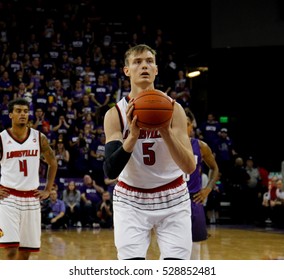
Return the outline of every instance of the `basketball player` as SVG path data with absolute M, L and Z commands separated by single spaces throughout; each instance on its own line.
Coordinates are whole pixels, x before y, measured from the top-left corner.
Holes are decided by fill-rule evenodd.
M 200 255 L 201 243 L 199 242 L 206 240 L 208 236 L 207 231 L 206 218 L 203 204 L 206 199 L 218 180 L 219 169 L 213 153 L 211 149 L 205 142 L 200 140 L 193 137 L 193 125 L 195 121 L 194 116 L 190 110 L 187 111 L 188 121 L 187 123 L 188 127 L 188 135 L 190 138 L 192 147 L 196 160 L 196 168 L 194 172 L 189 175 L 185 173 L 185 179 L 187 182 L 187 186 L 190 193 L 191 199 L 191 208 L 192 214 L 191 218 L 192 222 L 192 237 L 193 243 L 191 257 L 192 260 L 200 260 Z M 208 182 L 205 188 L 202 188 L 201 171 L 202 173 L 202 164 L 204 162 L 208 166 L 209 170 L 208 176 L 209 178 Z
M 123 98 L 105 114 L 104 125 L 106 140 L 104 170 L 107 177 L 113 179 L 118 177 L 118 182 L 115 187 L 113 195 L 114 217 L 114 237 L 119 259 L 145 259 L 150 242 L 152 228 L 156 231 L 157 239 L 162 259 L 190 259 L 192 243 L 191 236 L 191 219 L 190 198 L 186 184 L 183 179 L 183 173 L 192 173 L 195 168 L 195 160 L 187 133 L 187 122 L 184 110 L 177 102 L 173 104 L 174 108 L 172 120 L 168 126 L 157 130 L 140 130 L 136 123 L 137 116 L 132 118 L 133 106 L 133 100 L 141 91 L 154 89 L 154 81 L 158 71 L 156 63 L 156 51 L 146 45 L 142 44 L 133 47 L 125 52 L 125 65 L 123 69 L 126 76 L 130 78 L 131 88 L 129 95 Z
M 57 168 L 57 162 L 54 154 L 48 143 L 46 136 L 38 131 L 27 126 L 29 113 L 29 102 L 25 99 L 20 98 L 11 101 L 8 106 L 9 116 L 12 122 L 12 127 L 4 130 L 0 134 L 1 175 L 0 184 L 0 247 L 5 249 L 5 258 L 12 260 L 16 259 L 25 260 L 29 259 L 31 252 L 36 252 L 40 250 L 41 223 L 41 215 L 40 200 L 47 199 L 55 179 Z M 39 165 L 41 156 L 43 156 L 48 165 L 47 180 L 45 190 L 38 190 L 39 182 Z

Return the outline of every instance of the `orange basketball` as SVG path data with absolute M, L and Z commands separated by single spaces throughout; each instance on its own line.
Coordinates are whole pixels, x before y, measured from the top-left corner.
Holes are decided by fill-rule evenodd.
M 163 127 L 168 125 L 171 120 L 173 112 L 173 103 L 171 98 L 164 93 L 158 90 L 148 90 L 140 93 L 134 98 L 134 105 L 133 116 L 137 115 L 137 124 L 140 128 L 149 129 L 158 128 Z

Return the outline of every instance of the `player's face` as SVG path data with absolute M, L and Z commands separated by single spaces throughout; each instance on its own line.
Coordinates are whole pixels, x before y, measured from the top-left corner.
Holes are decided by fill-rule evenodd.
M 28 123 L 29 112 L 29 108 L 27 106 L 23 105 L 15 105 L 12 113 L 9 114 L 9 115 L 12 120 L 12 121 L 14 124 L 25 125 Z
M 129 56 L 129 65 L 124 68 L 125 75 L 131 78 L 131 81 L 136 84 L 146 83 L 147 84 L 153 83 L 156 75 L 158 74 L 158 71 L 155 59 L 155 56 L 149 51 L 144 51 L 146 52 L 133 54 Z
M 192 122 L 188 119 L 190 118 L 187 118 L 187 132 L 189 137 L 192 137 L 193 135 L 193 123 L 190 123 Z

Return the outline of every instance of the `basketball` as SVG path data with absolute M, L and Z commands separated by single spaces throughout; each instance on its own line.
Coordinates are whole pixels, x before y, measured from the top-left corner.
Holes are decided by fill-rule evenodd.
M 134 105 L 133 116 L 137 115 L 137 126 L 141 128 L 148 129 L 154 129 L 163 127 L 168 125 L 171 120 L 173 112 L 173 103 L 171 98 L 164 93 L 158 90 L 148 90 L 140 93 L 134 98 Z

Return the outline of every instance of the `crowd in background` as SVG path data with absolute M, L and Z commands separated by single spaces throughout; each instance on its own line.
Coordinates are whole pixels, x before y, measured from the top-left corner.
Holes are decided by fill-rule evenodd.
M 198 109 L 191 106 L 190 82 L 186 76 L 187 71 L 176 52 L 175 43 L 167 32 L 160 26 L 151 25 L 139 14 L 135 15 L 130 26 L 120 22 L 111 21 L 100 13 L 93 1 L 86 0 L 52 4 L 47 1 L 32 1 L 25 3 L 18 1 L 0 1 L 0 122 L 1 130 L 10 126 L 7 103 L 12 99 L 23 97 L 30 101 L 30 126 L 37 129 L 46 135 L 58 161 L 57 183 L 49 201 L 43 207 L 44 224 L 51 224 L 53 228 L 75 226 L 112 227 L 112 207 L 111 203 L 112 189 L 116 181 L 105 177 L 103 169 L 105 139 L 103 121 L 105 112 L 130 91 L 129 80 L 123 74 L 123 54 L 128 47 L 141 43 L 147 43 L 156 50 L 159 73 L 155 86 L 165 92 L 183 106 L 186 113 L 189 108 L 195 113 Z M 269 172 L 251 157 L 243 156 L 237 151 L 226 127 L 221 124 L 213 112 L 208 112 L 208 118 L 197 123 L 195 129 L 195 136 L 207 142 L 214 153 L 221 172 L 220 180 L 223 184 L 216 187 L 209 198 L 208 204 L 217 214 L 217 218 L 207 222 L 215 223 L 219 221 L 220 203 L 225 194 L 231 205 L 231 218 L 234 223 L 245 223 L 263 225 L 272 224 L 278 227 L 284 227 L 283 188 L 282 178 L 268 178 Z M 40 171 L 42 179 L 46 174 L 46 167 L 43 159 Z

